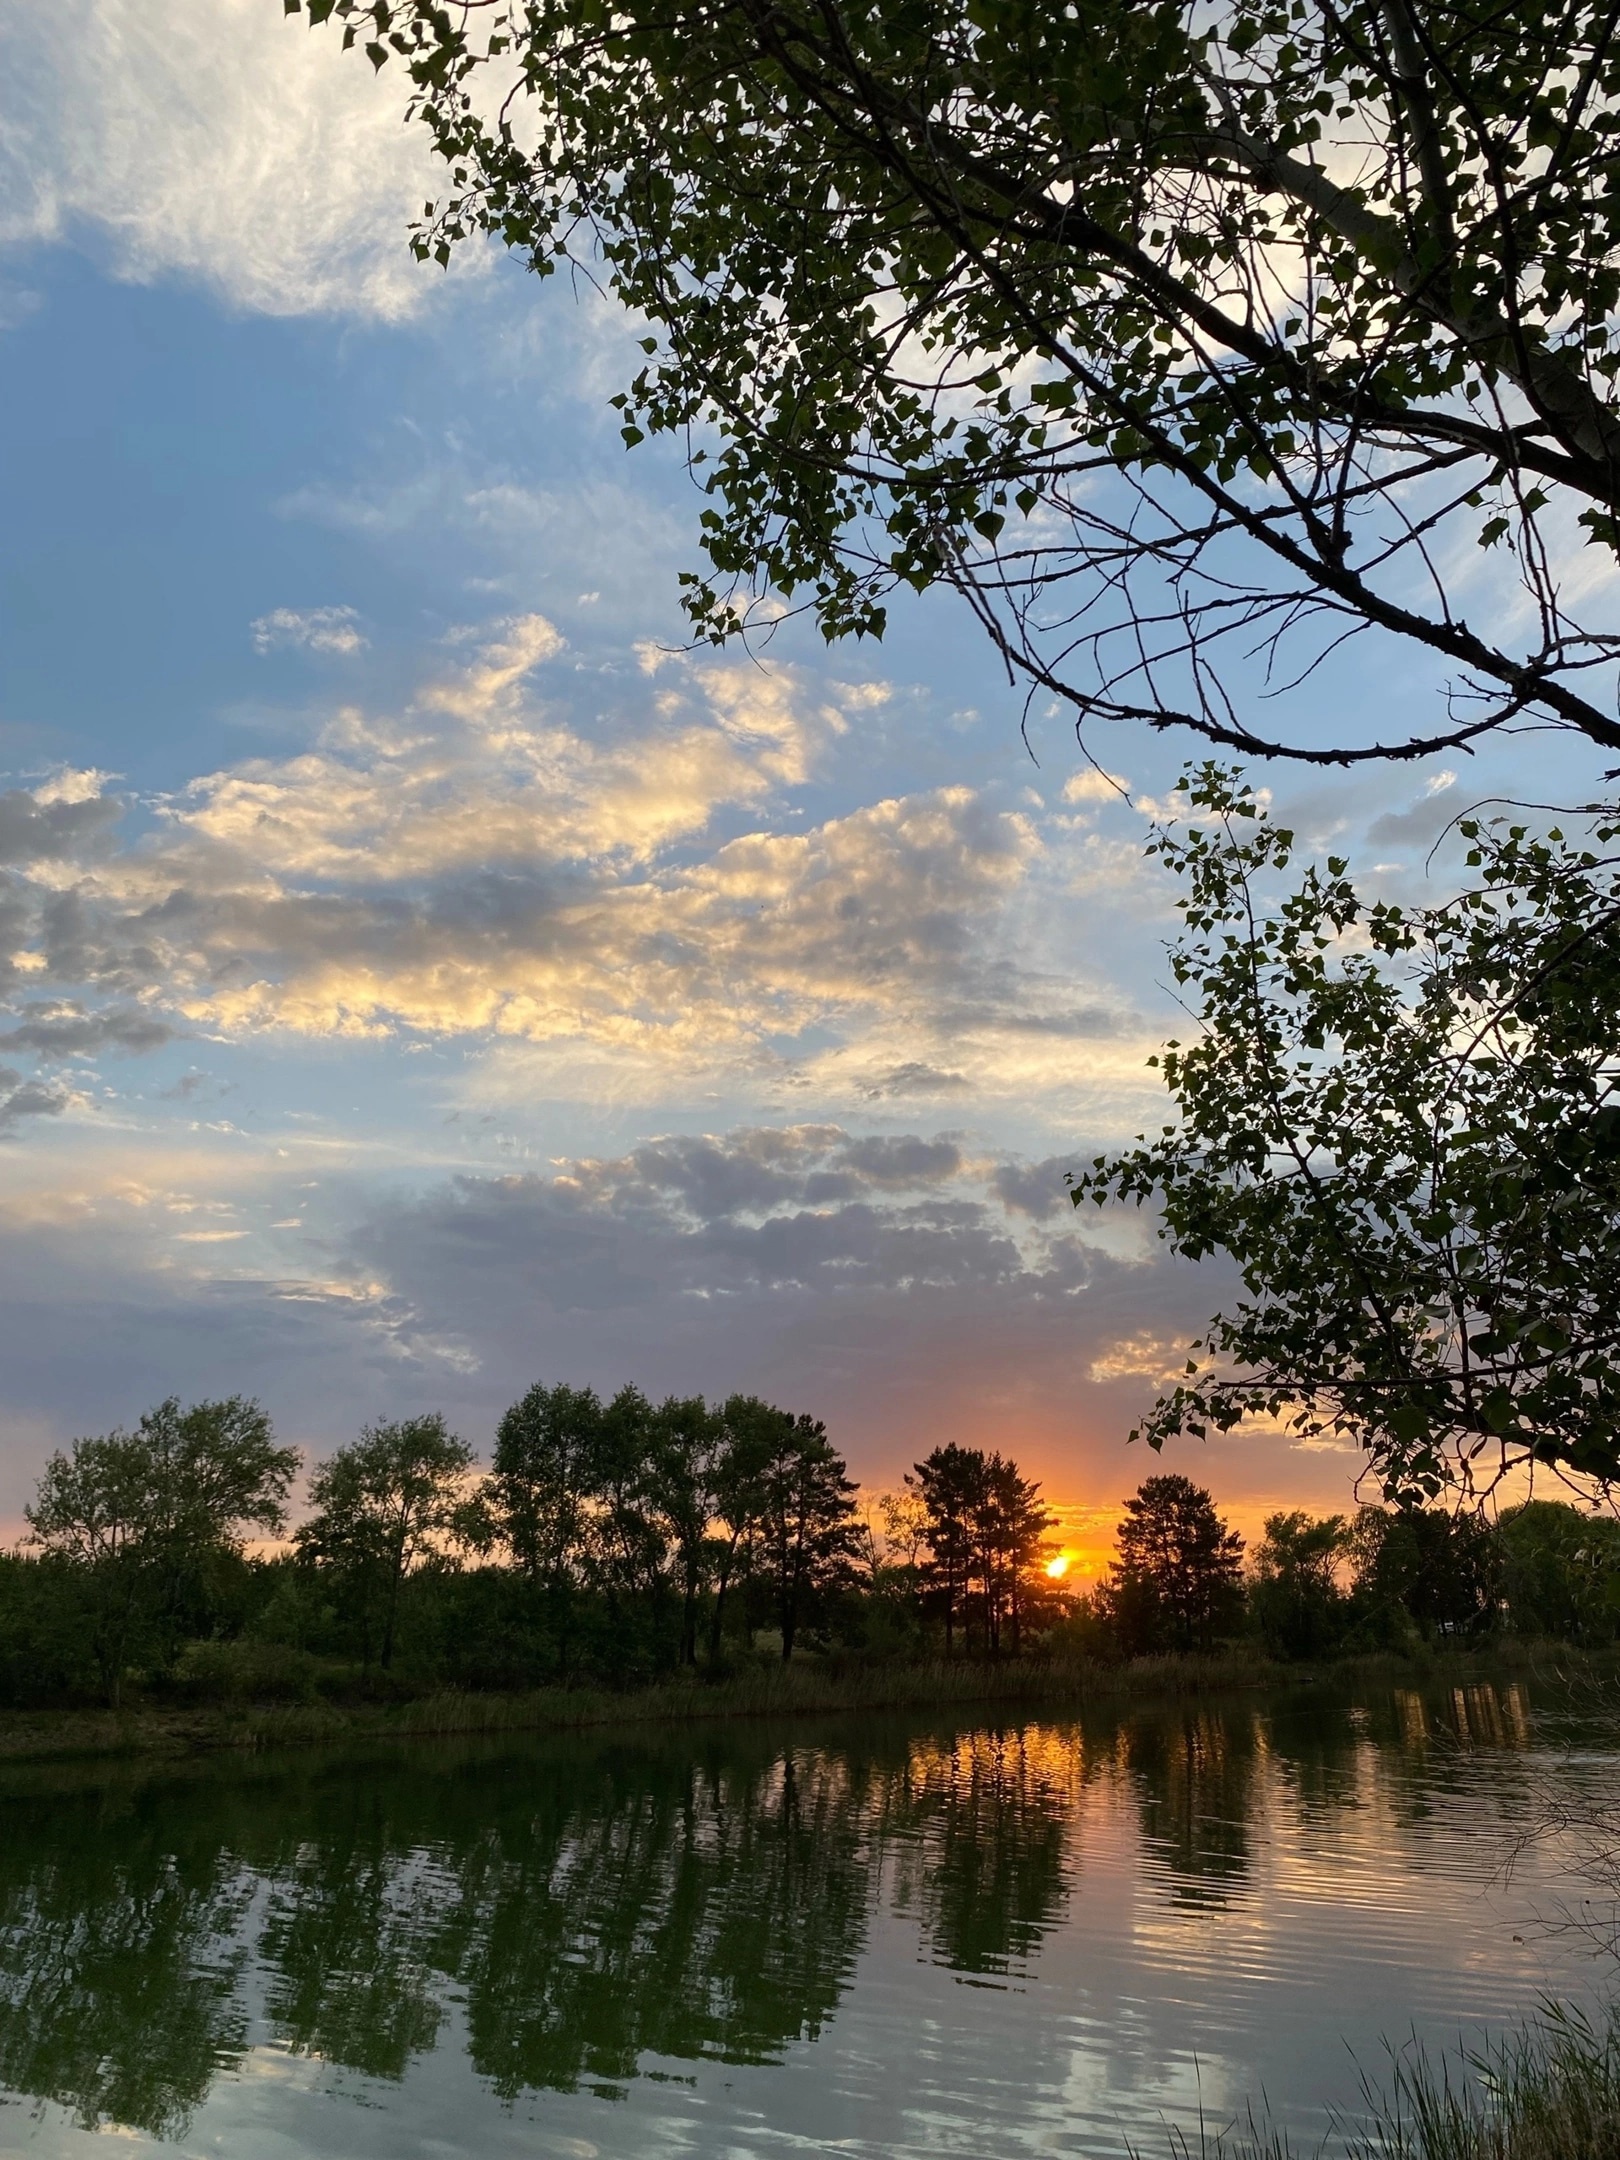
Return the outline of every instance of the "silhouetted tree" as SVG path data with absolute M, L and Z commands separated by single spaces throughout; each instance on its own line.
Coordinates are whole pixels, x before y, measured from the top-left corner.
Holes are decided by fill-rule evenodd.
M 392 1668 L 401 1587 L 410 1569 L 441 1552 L 457 1530 L 463 1483 L 473 1461 L 472 1449 L 449 1432 L 441 1415 L 368 1425 L 358 1440 L 318 1467 L 309 1489 L 315 1512 L 296 1532 L 296 1546 L 308 1563 L 332 1570 L 352 1588 L 359 1608 L 364 1657 L 369 1664 L 373 1621 L 380 1611 L 382 1669 Z
M 1153 5 L 711 0 L 532 0 L 456 9 L 432 0 L 284 0 L 410 78 L 401 87 L 445 161 L 444 197 L 413 236 L 419 255 L 446 261 L 492 234 L 543 275 L 577 261 L 648 331 L 615 397 L 627 443 L 666 433 L 683 445 L 704 488 L 704 570 L 683 580 L 697 632 L 718 640 L 752 618 L 751 600 L 812 609 L 825 636 L 881 634 L 890 589 L 945 584 L 963 593 L 1009 667 L 1078 716 L 1137 720 L 1321 762 L 1419 753 L 1525 723 L 1569 727 L 1612 754 L 1617 728 L 1603 576 L 1620 546 L 1613 131 L 1620 32 L 1612 6 L 1419 6 L 1413 0 Z M 1380 743 L 1324 734 L 1318 669 L 1355 636 L 1374 640 L 1373 680 L 1403 651 L 1408 689 L 1430 673 L 1444 710 Z M 1242 715 L 1260 648 L 1273 712 L 1299 702 L 1314 724 L 1263 739 Z M 1469 591 L 1479 548 L 1512 553 L 1511 593 Z
M 1336 1568 L 1347 1546 L 1348 1530 L 1343 1516 L 1314 1519 L 1301 1510 L 1276 1513 L 1265 1519 L 1264 1538 L 1251 1555 L 1250 1611 L 1269 1652 L 1288 1659 L 1317 1656 L 1338 1646 L 1349 1615 L 1349 1600 L 1337 1581 Z
M 505 1412 L 498 1427 L 492 1472 L 483 1495 L 494 1533 L 526 1576 L 545 1592 L 562 1673 L 568 1672 L 574 1602 L 596 1474 L 602 1409 L 595 1391 L 536 1383 Z
M 110 1701 L 118 1702 L 126 1665 L 144 1638 L 161 1645 L 172 1632 L 191 1590 L 211 1565 L 240 1555 L 246 1530 L 279 1531 L 285 1522 L 285 1500 L 299 1461 L 295 1449 L 276 1447 L 269 1419 L 254 1401 L 236 1397 L 199 1403 L 184 1412 L 172 1397 L 142 1417 L 135 1431 L 81 1439 L 49 1461 L 27 1513 L 32 1543 L 85 1569 L 91 1598 L 94 1657 Z
M 1038 1572 L 1042 1538 L 1053 1520 L 1040 1503 L 1038 1485 L 1023 1478 L 1013 1460 L 952 1444 L 934 1450 L 905 1480 L 908 1492 L 922 1507 L 921 1539 L 930 1553 L 921 1573 L 944 1620 L 947 1658 L 952 1654 L 956 1626 L 977 1620 L 987 1652 L 999 1651 L 1005 1624 L 1015 1653 L 1020 1646 L 1032 1577 Z
M 926 1512 L 922 1536 L 929 1555 L 922 1568 L 922 1580 L 943 1619 L 946 1657 L 953 1655 L 956 1628 L 963 1620 L 971 1586 L 975 1553 L 974 1523 L 985 1499 L 985 1459 L 982 1452 L 951 1443 L 935 1449 L 905 1477 L 905 1487 L 917 1496 Z
M 1355 1598 L 1366 1628 L 1376 1635 L 1398 1637 L 1414 1628 L 1425 1638 L 1451 1634 L 1475 1635 L 1489 1631 L 1496 1623 L 1501 1593 L 1500 1553 L 1490 1528 L 1478 1513 L 1411 1506 L 1395 1509 L 1361 1508 L 1351 1529 L 1349 1550 L 1355 1567 Z
M 672 1552 L 681 1600 L 680 1662 L 695 1666 L 698 1602 L 710 1562 L 710 1530 L 717 1508 L 716 1473 L 724 1424 L 718 1414 L 710 1411 L 701 1398 L 667 1398 L 652 1419 L 648 1493 Z
M 1148 1478 L 1128 1502 L 1118 1532 L 1118 1557 L 1100 1596 L 1128 1654 L 1209 1649 L 1218 1637 L 1234 1628 L 1242 1610 L 1241 1563 L 1244 1541 L 1221 1521 L 1211 1494 L 1177 1473 Z
M 728 1398 L 720 1413 L 713 1473 L 714 1509 L 717 1530 L 711 1554 L 713 1588 L 709 1651 L 711 1664 L 718 1663 L 721 1653 L 728 1596 L 737 1578 L 750 1572 L 762 1523 L 765 1467 L 779 1443 L 782 1413 L 758 1397 L 738 1395 Z
M 848 1575 L 857 1535 L 853 1485 L 842 1457 L 833 1448 L 820 1421 L 779 1411 L 774 1443 L 757 1473 L 755 1516 L 759 1570 L 768 1585 L 781 1638 L 783 1662 L 790 1661 L 803 1619 Z
M 987 1637 L 992 1653 L 1000 1648 L 1004 1621 L 1009 1629 L 1013 1654 L 1020 1652 L 1031 1583 L 1040 1578 L 1043 1539 L 1054 1519 L 1040 1502 L 1038 1484 L 1021 1476 L 1016 1464 L 997 1453 L 987 1459 L 985 1478 L 985 1495 L 979 1539 Z

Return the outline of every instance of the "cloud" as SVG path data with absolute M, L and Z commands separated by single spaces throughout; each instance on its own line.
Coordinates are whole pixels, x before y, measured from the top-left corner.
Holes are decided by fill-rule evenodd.
M 25 1078 L 22 1073 L 10 1067 L 0 1066 L 0 1133 L 4 1133 L 23 1121 L 34 1117 L 58 1115 L 70 1105 L 71 1097 L 66 1089 Z
M 1447 770 L 1430 776 L 1421 795 L 1402 810 L 1385 812 L 1374 819 L 1367 828 L 1366 839 L 1373 846 L 1417 847 L 1429 845 L 1458 817 L 1465 813 L 1450 796 L 1457 775 Z
M 1065 783 L 1061 792 L 1063 802 L 1070 804 L 1101 803 L 1110 804 L 1129 798 L 1130 784 L 1128 780 L 1095 767 L 1086 767 L 1072 775 Z
M 90 845 L 110 833 L 122 812 L 122 804 L 99 793 L 100 775 L 72 776 L 30 791 L 12 790 L 0 794 L 0 865 L 24 866 L 83 854 Z M 95 793 L 79 793 L 63 790 L 87 778 L 98 783 Z
M 285 646 L 348 656 L 367 649 L 368 641 L 358 628 L 358 615 L 352 607 L 334 606 L 301 611 L 287 608 L 278 608 L 254 620 L 250 627 L 255 650 L 262 654 Z
M 849 726 L 839 698 L 793 669 L 675 659 L 654 678 L 577 665 L 554 624 L 528 614 L 450 640 L 445 660 L 399 710 L 381 715 L 342 706 L 296 756 L 245 760 L 201 777 L 155 808 L 155 828 L 118 848 L 107 841 L 118 806 L 78 780 L 6 798 L 1 829 L 29 870 L 0 889 L 0 953 L 56 1006 L 33 1013 L 10 1040 L 45 1056 L 157 1045 L 163 1028 L 311 1037 L 462 1036 L 509 1050 L 486 1074 L 495 1092 L 555 1088 L 571 1060 L 584 1094 L 699 1084 L 848 1103 L 1072 1088 L 1076 1072 L 1137 1074 L 1140 1022 L 1109 985 L 1078 982 L 1065 942 L 1092 895 L 1052 890 L 1047 845 L 1035 816 L 958 785 L 864 803 L 794 831 L 794 797 L 829 763 Z
M 89 1011 L 76 1002 L 57 1002 L 26 1008 L 20 1024 L 0 1032 L 0 1052 L 29 1052 L 49 1061 L 92 1056 L 107 1048 L 138 1055 L 156 1050 L 175 1038 L 176 1028 L 143 1009 L 125 1006 Z
M 1054 1157 L 1038 1163 L 1006 1162 L 999 1165 L 993 1175 L 993 1187 L 1002 1204 L 1011 1211 L 1039 1222 L 1045 1222 L 1059 1212 L 1072 1210 L 1068 1190 L 1064 1182 L 1064 1173 L 1080 1167 L 1074 1158 Z
M 667 1134 L 615 1152 L 564 1157 L 538 1173 L 433 1177 L 414 1192 L 383 1194 L 317 1143 L 289 1149 L 199 1130 L 179 1146 L 60 1155 L 55 1172 L 18 1163 L 0 1204 L 0 1518 L 16 1513 L 47 1439 L 124 1422 L 164 1395 L 257 1394 L 285 1437 L 322 1456 L 370 1419 L 439 1409 L 485 1454 L 501 1411 L 536 1377 L 613 1389 L 630 1380 L 654 1395 L 751 1391 L 822 1417 L 861 1479 L 881 1486 L 941 1441 L 1007 1448 L 1063 1502 L 1111 1505 L 1155 1466 L 1122 1444 L 1151 1398 L 1163 1356 L 1194 1335 L 1227 1283 L 1217 1270 L 1180 1265 L 1150 1240 L 1132 1257 L 1105 1249 L 1106 1221 L 1037 1223 L 1003 1204 L 996 1179 L 1005 1161 L 976 1155 L 950 1132 L 865 1132 L 831 1120 Z M 1298 1456 L 1282 1434 L 1171 1452 L 1225 1500 L 1290 1493 L 1294 1504 L 1344 1505 L 1353 1461 Z
M 49 7 L 8 9 L 0 33 L 0 71 L 9 82 L 8 112 L 0 143 L 0 241 L 60 241 L 92 231 L 119 275 L 143 283 L 169 274 L 196 278 L 235 306 L 274 315 L 332 312 L 394 319 L 411 311 L 440 279 L 410 257 L 407 227 L 442 181 L 424 130 L 403 124 L 405 85 L 396 70 L 378 77 L 330 31 L 314 33 L 258 0 L 53 0 Z
M 565 1162 L 544 1174 L 461 1178 L 377 1211 L 351 1234 L 355 1276 L 386 1283 L 394 1339 L 407 1359 L 421 1329 L 427 1360 L 459 1341 L 468 1354 L 464 1384 L 489 1419 L 536 1376 L 613 1388 L 631 1379 L 652 1393 L 758 1391 L 823 1417 L 865 1481 L 884 1484 L 942 1440 L 1008 1448 L 1062 1499 L 1121 1496 L 1153 1468 L 1122 1445 L 1178 1348 L 1199 1332 L 1216 1298 L 1234 1288 L 1218 1268 L 1192 1269 L 1151 1242 L 1131 1259 L 1090 1242 L 1067 1212 L 1055 1231 L 1008 1211 L 997 1193 L 997 1163 L 971 1160 L 950 1135 L 861 1135 L 830 1123 L 675 1136 L 610 1156 Z M 1283 1434 L 1178 1455 L 1225 1496 L 1290 1488 L 1343 1505 L 1346 1465 L 1301 1469 Z
M 943 1070 L 917 1059 L 869 1075 L 860 1085 L 861 1092 L 869 1099 L 930 1097 L 971 1092 L 971 1084 L 963 1073 Z

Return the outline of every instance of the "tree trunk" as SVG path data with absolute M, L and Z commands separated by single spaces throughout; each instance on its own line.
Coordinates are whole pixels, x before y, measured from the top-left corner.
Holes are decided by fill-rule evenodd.
M 404 1570 L 404 1553 L 402 1545 L 395 1555 L 391 1572 L 385 1616 L 380 1662 L 382 1670 L 387 1673 L 391 1668 L 394 1647 L 399 1593 Z
M 696 1617 L 697 1571 L 695 1565 L 689 1564 L 686 1570 L 681 1641 L 681 1664 L 687 1667 L 696 1667 Z

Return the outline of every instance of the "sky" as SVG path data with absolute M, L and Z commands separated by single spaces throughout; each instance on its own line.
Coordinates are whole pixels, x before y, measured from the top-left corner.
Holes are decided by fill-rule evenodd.
M 677 458 L 653 444 L 627 454 L 607 398 L 627 373 L 635 328 L 598 295 L 479 253 L 444 274 L 413 262 L 404 235 L 436 183 L 429 152 L 402 123 L 399 88 L 265 0 L 0 0 L 0 1278 L 0 1536 L 11 1537 L 49 1451 L 174 1395 L 257 1395 L 284 1437 L 320 1457 L 372 1420 L 437 1409 L 485 1453 L 501 1409 L 535 1379 L 667 1393 L 754 1391 L 823 1418 L 864 1486 L 884 1488 L 937 1442 L 1002 1447 L 1042 1480 L 1075 1550 L 1090 1555 L 1153 1460 L 1125 1437 L 1224 1290 L 1218 1270 L 1173 1262 L 1135 1214 L 1075 1219 L 1062 1173 L 1161 1116 L 1148 1056 L 1176 1023 L 1163 957 L 1173 894 L 1142 848 L 1187 746 L 1122 730 L 1089 745 L 1126 792 L 1107 787 L 1059 714 L 1024 711 L 964 611 L 941 595 L 897 606 L 884 643 L 831 648 L 790 622 L 763 652 L 687 652 L 676 579 L 696 558 L 697 496 Z M 1453 765 L 1265 775 L 1279 815 L 1394 894 L 1420 894 L 1434 837 L 1476 795 L 1591 789 L 1579 748 L 1540 736 Z M 1349 1505 L 1357 1458 L 1263 1433 L 1168 1452 L 1251 1531 L 1271 1507 Z M 1428 713 L 1432 686 L 1415 664 L 1349 657 L 1320 682 L 1321 728 Z

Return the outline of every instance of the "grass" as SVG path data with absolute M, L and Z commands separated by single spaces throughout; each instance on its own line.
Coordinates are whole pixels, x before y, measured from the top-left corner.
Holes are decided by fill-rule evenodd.
M 1620 2005 L 1595 2018 L 1575 2009 L 1549 2004 L 1531 2024 L 1476 2048 L 1439 2058 L 1418 2047 L 1395 2055 L 1387 2085 L 1366 2087 L 1366 2111 L 1359 2123 L 1337 2125 L 1313 2151 L 1310 2160 L 1620 2160 Z M 1285 2134 L 1251 2115 L 1241 2127 L 1191 2136 L 1171 2132 L 1171 2160 L 1304 2160 Z
M 1004 1663 L 865 1664 L 834 1659 L 760 1665 L 714 1683 L 695 1676 L 634 1691 L 553 1688 L 514 1694 L 442 1692 L 389 1701 L 313 1699 L 271 1703 L 237 1700 L 182 1704 L 148 1700 L 119 1711 L 88 1709 L 0 1712 L 0 1763 L 101 1756 L 177 1757 L 205 1751 L 329 1745 L 376 1738 L 429 1739 L 726 1720 L 973 1707 L 1072 1707 L 1127 1700 L 1149 1702 L 1250 1690 L 1297 1691 L 1321 1685 L 1410 1679 L 1438 1671 L 1462 1679 L 1525 1661 L 1508 1651 L 1439 1654 L 1424 1662 L 1390 1654 L 1314 1667 L 1284 1666 L 1242 1648 L 1210 1656 L 1145 1659 L 1125 1664 L 1030 1659 Z

